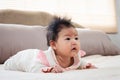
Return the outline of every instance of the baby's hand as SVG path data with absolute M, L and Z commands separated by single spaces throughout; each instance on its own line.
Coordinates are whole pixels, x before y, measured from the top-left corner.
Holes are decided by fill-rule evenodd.
M 87 63 L 86 65 L 81 68 L 84 69 L 96 69 L 98 67 L 96 67 L 90 63 Z
M 55 66 L 53 67 L 49 67 L 42 69 L 42 72 L 47 73 L 51 73 L 49 72 L 54 73 L 58 73 L 63 72 L 60 66 Z
M 50 73 L 51 72 L 53 68 L 52 67 L 49 67 L 42 69 L 42 72 L 46 73 Z

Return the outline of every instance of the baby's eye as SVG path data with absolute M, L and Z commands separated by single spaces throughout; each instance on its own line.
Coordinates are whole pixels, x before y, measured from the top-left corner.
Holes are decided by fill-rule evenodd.
M 76 37 L 75 40 L 78 40 L 80 38 Z
M 66 38 L 66 40 L 70 40 L 70 38 Z

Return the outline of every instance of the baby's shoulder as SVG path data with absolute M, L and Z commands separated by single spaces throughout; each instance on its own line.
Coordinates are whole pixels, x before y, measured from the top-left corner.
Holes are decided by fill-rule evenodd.
M 16 53 L 33 53 L 41 51 L 38 49 L 26 49 L 24 50 L 19 51 Z
M 30 52 L 41 51 L 38 49 L 25 49 L 20 51 L 18 52 Z
M 35 54 L 39 53 L 40 50 L 38 49 L 27 49 L 19 51 L 16 53 L 17 57 L 18 55 L 21 56 L 33 55 L 37 55 Z

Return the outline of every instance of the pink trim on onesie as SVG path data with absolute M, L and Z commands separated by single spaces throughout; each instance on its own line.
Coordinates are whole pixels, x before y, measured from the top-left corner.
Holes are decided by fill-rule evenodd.
M 46 53 L 42 53 L 44 52 L 40 50 L 39 54 L 38 54 L 37 58 L 41 60 L 41 63 L 47 66 L 51 66 L 50 65 L 45 54 Z

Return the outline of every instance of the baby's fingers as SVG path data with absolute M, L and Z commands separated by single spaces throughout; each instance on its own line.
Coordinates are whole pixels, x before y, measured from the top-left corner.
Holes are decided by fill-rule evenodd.
M 47 73 L 51 72 L 53 68 L 45 68 L 47 69 L 42 69 L 42 72 Z
M 93 69 L 98 68 L 96 67 L 90 63 L 89 62 L 86 66 L 86 69 Z

